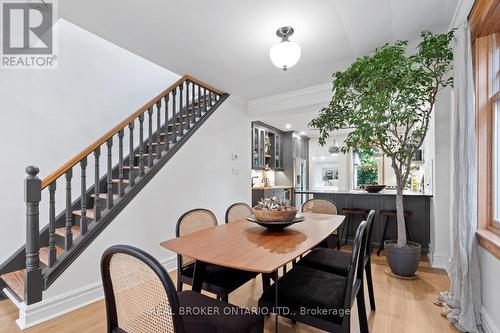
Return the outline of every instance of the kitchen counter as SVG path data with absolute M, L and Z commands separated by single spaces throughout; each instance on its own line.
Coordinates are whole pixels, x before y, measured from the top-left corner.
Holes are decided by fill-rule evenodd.
M 311 197 L 316 198 L 323 198 L 333 201 L 336 205 L 338 210 L 338 214 L 343 214 L 342 209 L 347 208 L 355 208 L 369 210 L 375 210 L 374 222 L 372 234 L 372 244 L 373 248 L 378 249 L 383 234 L 385 223 L 385 219 L 381 212 L 385 210 L 396 210 L 396 190 L 385 190 L 378 193 L 370 193 L 363 191 L 356 191 L 310 190 L 297 190 L 296 192 L 303 202 Z M 430 241 L 430 208 L 432 195 L 418 192 L 408 191 L 404 191 L 403 198 L 404 210 L 410 213 L 406 219 L 410 241 L 418 242 L 422 247 L 422 253 L 428 253 Z M 397 238 L 396 219 L 391 217 L 387 225 L 387 239 L 393 239 Z M 357 227 L 363 218 L 361 217 L 352 218 L 352 223 L 348 231 L 348 239 L 352 240 Z
M 291 186 L 266 186 L 268 187 L 260 186 L 254 186 L 253 185 L 252 190 L 265 190 L 282 189 L 289 189 L 293 187 Z
M 383 190 L 377 193 L 370 193 L 365 191 L 359 190 L 297 190 L 296 193 L 299 194 L 340 194 L 359 195 L 363 195 L 396 196 L 396 190 L 388 189 L 390 190 Z M 405 190 L 403 193 L 404 196 L 414 196 L 431 197 L 434 196 L 430 193 L 423 193 L 415 191 Z

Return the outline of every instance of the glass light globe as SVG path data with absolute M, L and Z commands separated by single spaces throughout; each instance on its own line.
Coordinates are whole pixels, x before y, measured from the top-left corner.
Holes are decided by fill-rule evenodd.
M 277 67 L 286 70 L 296 64 L 300 58 L 301 54 L 301 49 L 299 45 L 293 42 L 286 40 L 274 45 L 270 50 L 270 58 L 273 64 Z

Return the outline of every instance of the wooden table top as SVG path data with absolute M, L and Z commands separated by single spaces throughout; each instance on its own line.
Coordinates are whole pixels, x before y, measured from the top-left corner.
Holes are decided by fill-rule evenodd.
M 318 244 L 339 227 L 345 218 L 343 215 L 336 215 L 304 213 L 306 220 L 279 231 L 270 231 L 254 223 L 244 220 L 205 229 L 163 242 L 159 245 L 167 249 L 203 262 L 243 270 L 264 273 L 272 273 L 282 266 L 291 261 Z

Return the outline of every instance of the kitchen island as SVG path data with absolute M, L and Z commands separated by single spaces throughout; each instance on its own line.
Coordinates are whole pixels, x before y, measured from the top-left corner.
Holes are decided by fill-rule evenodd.
M 302 190 L 295 193 L 304 196 L 304 199 L 311 198 L 326 198 L 336 203 L 340 215 L 343 208 L 356 208 L 370 210 L 375 210 L 375 214 L 372 237 L 372 248 L 378 249 L 383 233 L 383 218 L 380 213 L 382 210 L 396 210 L 396 190 L 385 190 L 378 193 L 369 193 L 365 191 L 317 190 Z M 430 240 L 430 208 L 432 195 L 418 192 L 409 191 L 405 191 L 403 199 L 405 211 L 410 212 L 411 216 L 407 217 L 407 223 L 409 236 L 410 240 L 421 244 L 423 254 L 428 253 Z M 387 239 L 393 239 L 397 238 L 396 217 L 391 217 L 388 222 L 387 229 Z M 348 240 L 352 241 L 354 234 L 361 220 L 361 218 L 352 218 L 352 222 L 348 234 Z

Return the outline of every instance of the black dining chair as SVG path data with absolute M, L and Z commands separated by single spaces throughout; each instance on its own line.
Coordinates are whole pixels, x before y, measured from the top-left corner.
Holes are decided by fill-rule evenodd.
M 101 271 L 105 297 L 108 333 L 152 333 L 156 332 L 169 333 L 176 333 L 253 332 L 263 332 L 263 317 L 256 314 L 249 314 L 246 310 L 192 291 L 177 292 L 172 281 L 164 268 L 157 260 L 147 253 L 131 246 L 123 245 L 117 245 L 111 247 L 104 252 L 101 262 Z M 210 314 L 198 313 L 202 309 L 212 309 Z
M 327 248 L 315 248 L 298 262 L 296 266 L 301 266 L 308 267 L 344 276 L 348 276 L 351 256 L 351 253 Z M 362 255 L 362 259 L 363 267 L 366 273 L 366 277 L 371 310 L 376 310 L 371 267 L 371 246 L 373 226 L 373 222 L 375 211 L 371 210 L 368 215 L 366 222 L 366 244 L 364 253 Z
M 366 221 L 363 221 L 357 229 L 350 258 L 347 277 L 303 266 L 294 267 L 274 284 L 265 290 L 259 301 L 259 307 L 291 319 L 329 332 L 350 332 L 350 311 L 356 299 L 361 332 L 368 333 L 368 328 L 362 283 L 363 277 L 363 262 L 360 258 L 360 254 L 364 252 L 366 228 Z
M 223 301 L 227 302 L 229 293 L 230 293 L 258 275 L 258 273 L 239 270 L 211 264 L 206 264 L 202 289 L 215 294 Z M 183 214 L 179 219 L 176 226 L 176 238 L 200 230 L 218 225 L 215 215 L 210 211 L 206 209 L 193 209 Z M 183 288 L 183 284 L 187 284 L 192 286 L 195 265 L 195 261 L 191 258 L 177 254 L 177 288 L 180 292 Z
M 231 205 L 226 211 L 225 218 L 225 223 L 230 223 L 235 221 L 244 220 L 248 217 L 252 215 L 253 215 L 253 213 L 252 209 L 248 204 L 239 202 L 241 203 L 236 203 Z

